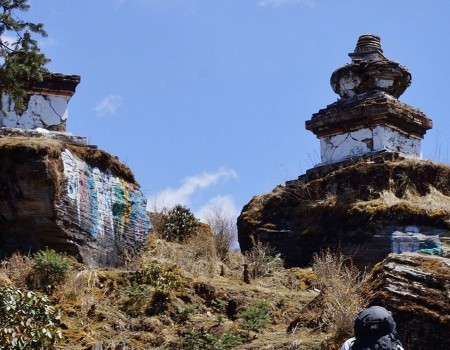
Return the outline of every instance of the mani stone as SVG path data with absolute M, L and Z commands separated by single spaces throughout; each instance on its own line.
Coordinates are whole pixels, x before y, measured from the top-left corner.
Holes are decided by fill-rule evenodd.
M 349 54 L 352 62 L 347 64 L 333 72 L 330 83 L 334 91 L 341 96 L 339 100 L 316 113 L 305 123 L 306 129 L 311 131 L 320 139 L 321 153 L 321 165 L 333 164 L 347 159 L 374 154 L 385 151 L 399 154 L 406 157 L 421 158 L 421 142 L 427 130 L 432 127 L 432 121 L 421 111 L 399 101 L 398 98 L 411 83 L 411 75 L 406 68 L 399 64 L 386 58 L 383 54 L 380 43 L 380 38 L 374 35 L 369 34 L 360 36 L 354 52 Z
M 28 254 L 47 248 L 46 247 L 75 256 L 77 260 L 90 266 L 111 267 L 124 265 L 130 257 L 138 253 L 142 247 L 150 230 L 150 223 L 146 208 L 146 198 L 142 193 L 130 170 L 115 157 L 94 147 L 65 142 L 56 139 L 37 137 L 32 133 L 25 138 L 25 132 L 19 136 L 0 137 L 0 255 L 4 257 L 18 251 Z

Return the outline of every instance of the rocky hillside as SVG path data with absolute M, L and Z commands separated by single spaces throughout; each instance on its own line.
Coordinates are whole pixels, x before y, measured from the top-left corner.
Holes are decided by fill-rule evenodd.
M 65 277 L 52 278 L 44 283 L 33 258 L 16 254 L 2 262 L 0 272 L 1 286 L 8 285 L 28 289 L 47 294 L 52 304 L 62 316 L 58 324 L 64 339 L 55 349 L 78 350 L 141 350 L 148 349 L 171 350 L 224 350 L 228 349 L 307 350 L 321 350 L 338 349 L 349 333 L 335 333 L 339 316 L 344 311 L 352 319 L 354 313 L 349 310 L 341 310 L 330 317 L 330 307 L 327 303 L 326 289 L 318 290 L 317 271 L 310 268 L 284 269 L 275 257 L 262 262 L 267 267 L 251 277 L 249 283 L 244 282 L 243 256 L 232 252 L 226 262 L 219 261 L 204 237 L 195 237 L 181 245 L 150 237 L 142 255 L 122 269 L 97 269 L 73 262 Z M 447 335 L 450 324 L 448 296 L 450 291 L 450 261 L 446 258 L 416 254 L 394 254 L 376 266 L 362 285 L 361 307 L 371 304 L 384 305 L 392 311 L 398 324 L 399 335 L 408 350 L 447 350 L 449 345 Z M 337 284 L 345 289 L 332 289 L 332 293 L 349 293 L 347 282 Z
M 360 266 L 372 266 L 386 257 L 389 253 L 408 250 L 415 244 L 411 241 L 406 242 L 408 236 L 414 236 L 417 242 L 417 250 L 427 246 L 429 240 L 434 238 L 442 243 L 447 238 L 450 225 L 450 166 L 417 159 L 406 160 L 389 153 L 363 159 L 355 163 L 349 162 L 312 169 L 297 179 L 277 187 L 270 193 L 255 197 L 244 207 L 238 220 L 238 231 L 240 247 L 244 251 L 251 249 L 257 241 L 269 244 L 282 256 L 288 266 L 308 266 L 314 253 L 326 247 L 338 247 L 345 254 L 353 257 L 355 263 Z

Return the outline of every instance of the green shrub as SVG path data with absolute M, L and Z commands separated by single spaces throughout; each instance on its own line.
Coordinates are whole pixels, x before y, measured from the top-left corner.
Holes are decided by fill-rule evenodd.
M 226 313 L 227 307 L 229 302 L 228 301 L 218 297 L 216 297 L 211 301 L 211 305 L 215 311 L 222 313 Z
M 215 334 L 211 334 L 203 329 L 199 331 L 194 330 L 184 335 L 183 346 L 183 350 L 226 350 L 231 349 L 243 343 L 243 339 L 239 336 L 229 333 Z
M 181 305 L 177 305 L 172 317 L 173 320 L 178 323 L 182 323 L 186 322 L 189 318 L 189 315 L 193 313 L 196 309 L 198 307 L 194 304 L 187 303 L 189 304 Z
M 271 304 L 265 300 L 261 300 L 251 307 L 246 310 L 241 312 L 237 314 L 237 317 L 241 319 L 240 324 L 242 328 L 253 331 L 257 331 L 261 328 L 272 322 L 272 317 L 270 312 Z
M 133 316 L 141 314 L 152 315 L 160 314 L 168 310 L 171 302 L 171 291 L 176 290 L 181 286 L 182 280 L 180 275 L 174 266 L 165 266 L 157 262 L 152 262 L 133 273 L 128 281 L 128 285 L 124 292 L 126 299 L 124 303 L 124 308 L 126 312 Z
M 0 348 L 6 350 L 43 349 L 53 349 L 53 345 L 59 343 L 62 338 L 62 334 L 58 327 L 59 318 L 59 314 L 50 303 L 47 296 L 29 291 L 9 286 L 7 287 L 0 287 Z
M 45 287 L 57 283 L 62 282 L 65 278 L 67 273 L 71 266 L 70 260 L 65 254 L 61 253 L 57 253 L 55 250 L 46 248 L 45 250 L 41 250 L 34 254 L 34 263 L 31 269 L 35 272 L 35 276 L 40 287 Z
M 187 208 L 181 205 L 176 205 L 175 207 L 168 211 L 164 227 L 163 234 L 164 239 L 168 241 L 181 242 L 190 236 L 197 232 L 199 225 L 199 221 L 195 217 L 193 213 Z
M 156 262 L 152 262 L 147 265 L 133 273 L 130 279 L 130 284 L 141 285 L 148 285 L 153 287 L 157 290 L 164 292 L 169 292 L 178 289 L 182 283 L 182 279 L 175 266 L 164 266 L 163 264 Z
M 140 297 L 145 298 L 149 297 L 150 293 L 149 289 L 147 285 L 141 285 L 134 282 L 130 284 L 125 288 L 124 293 L 127 297 L 135 298 L 139 298 Z

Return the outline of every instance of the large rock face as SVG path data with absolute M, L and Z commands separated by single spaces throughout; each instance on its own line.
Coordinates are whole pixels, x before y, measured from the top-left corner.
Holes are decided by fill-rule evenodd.
M 146 210 L 146 199 L 140 191 L 131 171 L 112 156 L 93 147 L 74 144 L 54 139 L 31 137 L 0 137 L 0 252 L 2 256 L 17 250 L 31 252 L 47 247 L 71 253 L 81 261 L 90 265 L 107 266 L 119 265 L 140 249 L 150 229 L 150 223 Z
M 450 350 L 450 259 L 411 253 L 400 254 L 393 254 L 374 268 L 370 275 L 364 291 L 370 305 L 383 305 L 392 312 L 397 324 L 398 334 L 406 349 L 417 350 Z
M 309 264 L 313 254 L 325 247 L 338 247 L 345 254 L 353 257 L 355 264 L 362 266 L 373 265 L 382 260 L 391 252 L 426 250 L 432 253 L 443 253 L 442 241 L 447 237 L 450 226 L 450 166 L 419 160 L 385 159 L 380 155 L 362 160 L 355 164 L 350 163 L 312 169 L 296 180 L 289 181 L 283 186 L 278 186 L 270 193 L 260 196 L 255 196 L 243 209 L 238 219 L 238 238 L 241 250 L 246 251 L 251 249 L 257 240 L 268 244 L 281 254 L 288 266 L 305 266 Z M 391 152 L 384 155 L 395 158 Z

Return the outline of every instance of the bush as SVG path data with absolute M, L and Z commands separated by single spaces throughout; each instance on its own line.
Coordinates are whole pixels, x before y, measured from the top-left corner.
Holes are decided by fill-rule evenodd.
M 32 267 L 33 263 L 31 257 L 16 252 L 11 255 L 8 259 L 1 262 L 2 271 L 10 280 L 15 286 L 26 287 Z
M 272 322 L 272 316 L 270 312 L 271 304 L 265 300 L 261 300 L 251 307 L 246 310 L 241 312 L 237 314 L 237 317 L 241 319 L 240 323 L 242 328 L 253 331 L 257 331 L 261 328 Z
M 215 334 L 211 334 L 206 331 L 202 329 L 201 331 L 194 330 L 184 335 L 183 348 L 185 350 L 226 350 L 231 349 L 243 343 L 243 339 L 239 336 L 229 333 Z
M 248 267 L 252 278 L 256 278 L 266 276 L 274 270 L 283 266 L 283 261 L 268 244 L 265 244 L 259 241 L 256 241 L 253 246 L 252 249 L 244 254 L 244 260 Z
M 128 285 L 124 292 L 126 298 L 124 302 L 124 309 L 129 315 L 136 316 L 141 314 L 154 315 L 159 314 L 168 310 L 171 302 L 171 291 L 176 290 L 181 286 L 182 282 L 181 275 L 176 271 L 175 267 L 167 267 L 157 262 L 152 262 L 133 273 L 128 281 Z
M 225 212 L 224 212 L 219 209 L 215 208 L 206 213 L 206 222 L 210 227 L 213 234 L 215 240 L 216 250 L 219 257 L 222 261 L 226 260 L 233 244 L 236 240 L 237 236 L 237 230 L 236 225 L 232 217 Z
M 160 263 L 156 262 L 152 262 L 147 265 L 133 273 L 130 279 L 130 285 L 148 285 L 153 287 L 157 290 L 167 292 L 178 289 L 182 285 L 182 280 L 181 276 L 178 272 L 174 266 L 165 266 Z
M 196 233 L 199 225 L 199 221 L 195 217 L 193 213 L 187 208 L 181 205 L 176 205 L 175 207 L 168 211 L 163 233 L 164 238 L 168 241 L 181 242 L 193 234 Z
M 67 273 L 71 266 L 70 260 L 65 254 L 61 253 L 57 253 L 55 250 L 46 248 L 45 250 L 41 250 L 34 254 L 34 263 L 32 268 L 35 273 L 38 283 L 40 287 L 47 287 L 50 285 L 61 282 L 65 279 Z
M 47 297 L 34 292 L 8 286 L 9 287 L 0 287 L 0 348 L 6 350 L 41 349 L 53 349 L 53 345 L 60 342 L 62 338 L 62 334 L 58 327 L 59 315 L 53 306 L 51 306 Z
M 364 307 L 360 289 L 363 279 L 359 270 L 352 264 L 351 260 L 340 253 L 328 249 L 313 255 L 313 269 L 317 275 L 317 279 L 316 286 L 321 290 L 324 300 L 324 304 L 325 308 L 323 316 L 323 320 L 326 325 L 330 326 L 333 332 L 335 337 L 345 337 L 353 334 L 353 325 L 355 315 Z
M 172 319 L 176 322 L 178 323 L 182 323 L 186 322 L 189 318 L 189 317 L 197 308 L 198 307 L 194 304 L 188 303 L 189 304 L 181 305 L 177 305 L 175 310 L 172 315 Z

